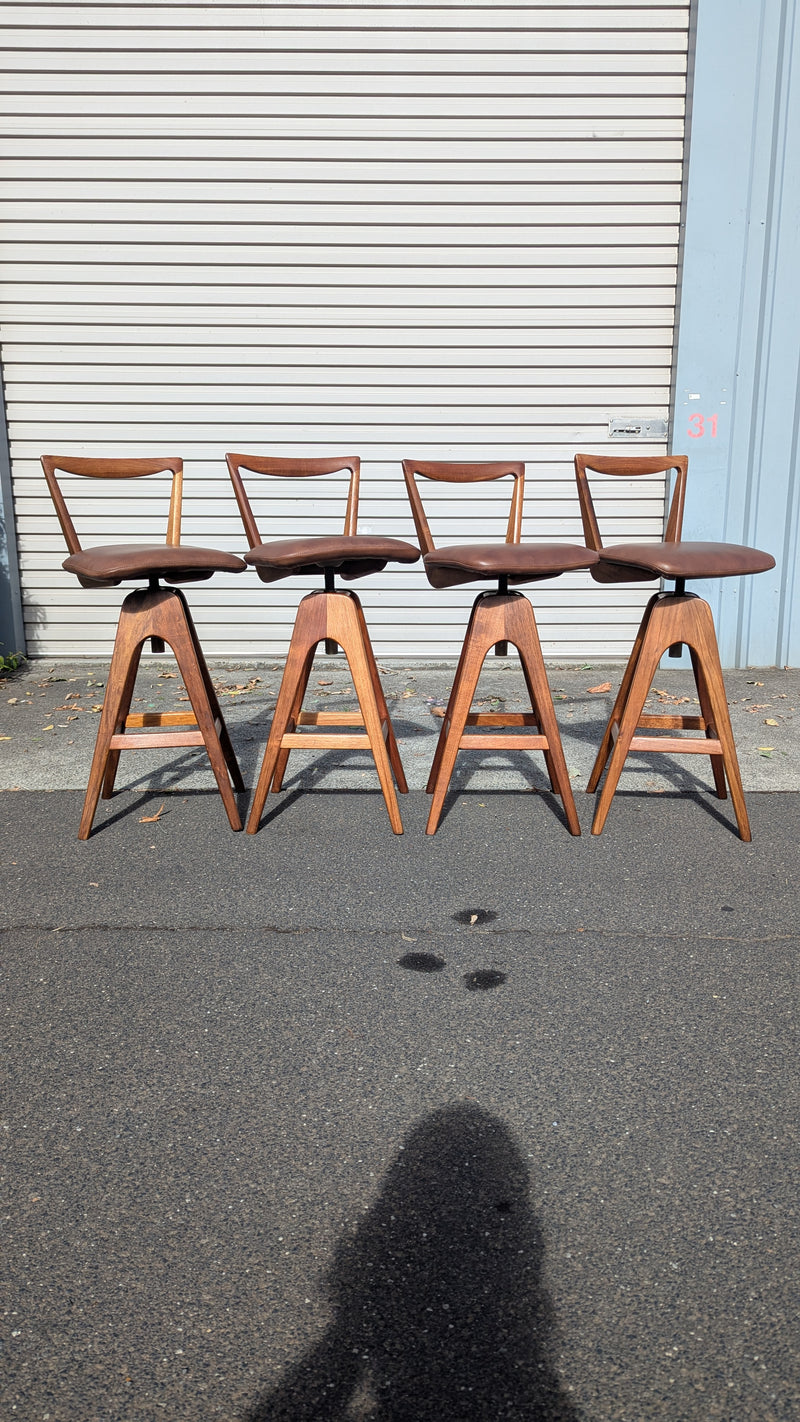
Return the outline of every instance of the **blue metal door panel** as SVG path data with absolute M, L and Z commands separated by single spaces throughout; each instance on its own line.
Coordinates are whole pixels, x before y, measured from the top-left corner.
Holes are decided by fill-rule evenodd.
M 800 186 L 800 22 L 797 0 L 698 0 L 695 58 L 686 198 L 686 222 L 674 393 L 672 449 L 692 458 L 684 536 L 755 544 L 775 554 L 777 569 L 756 578 L 696 586 L 715 608 L 723 665 L 797 665 L 800 658 L 800 609 L 798 605 L 798 428 L 800 421 Z

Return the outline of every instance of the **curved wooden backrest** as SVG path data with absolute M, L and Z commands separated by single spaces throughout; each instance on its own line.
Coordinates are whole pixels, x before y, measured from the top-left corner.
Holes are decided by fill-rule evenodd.
M 664 542 L 679 542 L 681 536 L 689 456 L 608 456 L 576 454 L 574 462 L 585 541 L 588 547 L 599 552 L 603 547 L 586 471 L 629 478 L 647 474 L 676 471 L 676 478 L 664 538 Z
M 360 472 L 360 458 L 355 456 L 315 457 L 278 457 L 229 453 L 226 457 L 227 466 L 242 519 L 249 547 L 255 547 L 263 543 L 246 491 L 241 471 L 290 478 L 306 478 L 349 471 L 350 477 L 343 533 L 348 536 L 357 534 L 358 504 Z
M 90 458 L 74 456 L 43 455 L 41 461 L 47 483 L 70 554 L 81 552 L 82 548 L 56 476 L 56 471 L 97 479 L 121 479 L 145 477 L 149 475 L 171 472 L 172 480 L 167 526 L 166 543 L 175 546 L 180 544 L 183 471 L 183 463 L 181 457 L 141 458 Z
M 423 555 L 433 551 L 435 546 L 416 482 L 416 476 L 449 483 L 478 483 L 510 476 L 514 479 L 505 543 L 520 543 L 524 492 L 524 463 L 519 461 L 496 461 L 476 463 L 466 463 L 404 459 L 402 465 L 418 539 Z

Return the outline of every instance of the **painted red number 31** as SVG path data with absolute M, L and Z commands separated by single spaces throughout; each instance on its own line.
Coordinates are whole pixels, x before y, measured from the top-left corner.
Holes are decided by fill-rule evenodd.
M 698 439 L 707 434 L 712 438 L 717 436 L 717 429 L 718 415 L 715 414 L 707 418 L 698 412 L 690 416 L 687 433 L 690 438 Z

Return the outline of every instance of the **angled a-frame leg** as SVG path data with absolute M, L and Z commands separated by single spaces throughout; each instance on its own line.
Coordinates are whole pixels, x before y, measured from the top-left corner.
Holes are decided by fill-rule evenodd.
M 458 753 L 460 749 L 541 749 L 544 753 L 552 788 L 561 797 L 570 833 L 580 835 L 580 828 L 543 659 L 533 609 L 528 599 L 518 593 L 480 593 L 473 606 L 427 786 L 432 798 L 426 833 L 435 834 Z M 491 647 L 506 641 L 517 647 L 533 708 L 530 713 L 472 713 L 471 708 L 482 666 Z M 506 726 L 535 727 L 539 734 L 464 734 L 467 726 L 502 727 Z
M 124 750 L 195 746 L 205 746 L 232 830 L 243 828 L 233 791 L 242 792 L 245 788 L 186 600 L 180 590 L 155 586 L 128 594 L 122 606 L 79 830 L 79 839 L 88 839 L 101 791 L 107 799 L 112 792 L 120 754 Z M 189 698 L 193 712 L 147 713 L 128 714 L 143 644 L 155 636 L 173 649 Z M 194 726 L 195 730 L 168 730 L 163 727 Z
M 632 681 L 646 635 L 651 614 L 660 594 L 656 592 L 649 600 L 644 611 L 613 707 L 606 726 L 586 788 L 588 794 L 596 790 L 614 746 L 620 720 L 628 698 Z
M 587 789 L 595 790 L 607 761 L 607 775 L 597 802 L 592 829 L 594 836 L 602 832 L 627 754 L 634 752 L 666 751 L 675 754 L 704 754 L 710 756 L 717 794 L 723 797 L 725 790 L 722 767 L 728 783 L 741 839 L 750 842 L 751 834 L 727 703 L 711 609 L 707 603 L 694 594 L 658 594 L 649 602 Z M 690 649 L 702 716 L 643 715 L 643 707 L 664 652 L 679 641 Z M 636 735 L 638 730 L 701 730 L 704 735 L 691 737 Z
M 269 789 L 279 790 L 291 749 L 369 749 L 373 756 L 392 829 L 399 835 L 403 829 L 392 776 L 394 772 L 399 792 L 406 793 L 407 787 L 360 600 L 354 592 L 324 590 L 306 595 L 299 607 L 266 748 L 247 825 L 247 833 L 256 833 Z M 335 641 L 345 653 L 361 711 L 302 712 L 301 707 L 317 645 L 323 641 Z M 363 727 L 363 732 L 308 732 L 297 728 L 310 726 Z

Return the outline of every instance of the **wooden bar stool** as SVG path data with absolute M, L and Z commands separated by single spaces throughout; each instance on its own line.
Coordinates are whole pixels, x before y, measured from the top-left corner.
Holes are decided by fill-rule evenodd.
M 257 831 L 268 791 L 279 792 L 291 749 L 369 749 L 373 756 L 392 829 L 399 835 L 403 829 L 392 776 L 400 793 L 407 793 L 407 786 L 360 600 L 354 592 L 335 588 L 335 574 L 349 581 L 382 570 L 388 562 L 413 563 L 419 559 L 419 550 L 409 543 L 380 535 L 358 535 L 357 528 L 360 459 L 355 456 L 320 458 L 287 458 L 228 453 L 226 460 L 250 548 L 244 557 L 266 584 L 291 576 L 322 575 L 325 589 L 306 595 L 299 604 L 269 737 L 247 825 L 248 834 Z M 313 535 L 262 542 L 241 472 L 295 479 L 349 473 L 349 482 L 343 534 Z M 302 712 L 302 705 L 317 647 L 322 640 L 330 654 L 342 647 L 348 662 L 361 712 Z M 363 727 L 361 732 L 308 732 L 298 727 Z
M 216 572 L 242 572 L 246 566 L 240 558 L 220 550 L 180 545 L 183 464 L 180 458 L 112 459 L 46 455 L 40 460 L 70 554 L 62 565 L 87 589 L 109 588 L 131 580 L 147 585 L 128 594 L 122 605 L 78 836 L 85 840 L 89 837 L 99 797 L 112 796 L 121 751 L 130 749 L 205 746 L 232 830 L 241 830 L 242 825 L 233 791 L 243 792 L 245 788 L 186 600 L 177 586 L 161 586 L 160 580 L 173 584 L 206 580 Z M 82 549 L 55 472 L 97 479 L 134 479 L 168 472 L 172 477 L 166 539 L 164 544 L 121 544 Z M 166 643 L 173 649 L 193 712 L 129 714 L 143 644 L 149 639 L 153 652 L 164 652 Z M 193 730 L 159 729 L 193 725 Z
M 464 464 L 405 459 L 403 469 L 427 576 L 433 588 L 445 588 L 483 580 L 497 583 L 497 592 L 481 592 L 474 602 L 427 786 L 432 798 L 426 833 L 435 834 L 459 749 L 542 749 L 552 788 L 561 798 L 571 834 L 581 834 L 532 607 L 525 595 L 509 591 L 509 585 L 551 578 L 564 572 L 591 567 L 598 556 L 577 544 L 520 544 L 524 490 L 524 463 L 513 461 Z M 435 547 L 416 482 L 416 476 L 447 483 L 472 484 L 511 476 L 513 487 L 505 542 Z M 532 707 L 531 713 L 476 713 L 470 712 L 483 662 L 493 645 L 505 654 L 508 641 L 517 647 Z M 535 727 L 539 734 L 465 734 L 465 727 Z
M 726 798 L 726 775 L 741 839 L 750 842 L 751 834 L 729 715 L 712 613 L 709 604 L 684 588 L 688 579 L 753 575 L 776 566 L 772 555 L 746 546 L 712 542 L 681 542 L 681 534 L 689 456 L 615 457 L 576 454 L 575 467 L 586 544 L 601 556 L 590 572 L 599 583 L 642 582 L 658 578 L 674 581 L 674 590 L 655 593 L 647 605 L 587 787 L 588 794 L 596 790 L 607 764 L 609 768 L 595 810 L 592 833 L 601 834 L 628 753 L 660 751 L 709 755 L 718 798 Z M 603 545 L 586 471 L 626 478 L 673 471 L 676 476 L 664 542 Z M 644 715 L 643 708 L 663 653 L 680 656 L 683 644 L 688 646 L 702 715 L 698 716 Z M 703 734 L 693 737 L 636 735 L 637 730 L 694 730 Z

